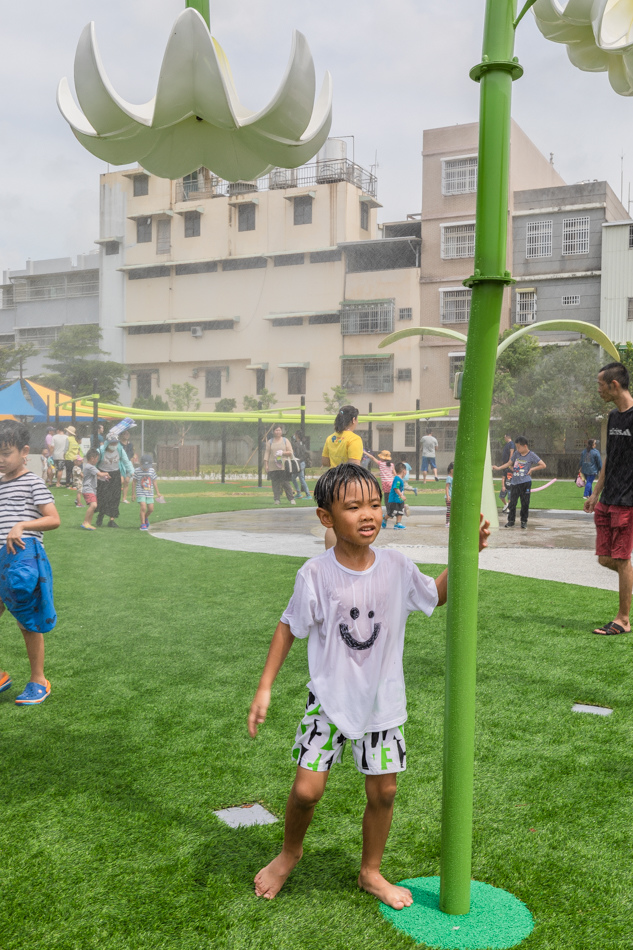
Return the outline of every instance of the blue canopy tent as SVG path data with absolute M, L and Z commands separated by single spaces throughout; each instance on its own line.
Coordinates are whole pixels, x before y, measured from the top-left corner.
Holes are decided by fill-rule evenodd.
M 19 380 L 0 391 L 0 416 L 11 416 L 18 417 L 22 416 L 33 417 L 37 417 L 39 410 L 32 404 L 27 401 L 21 387 L 20 380 Z M 44 404 L 44 411 L 47 409 Z
M 0 417 L 23 416 L 31 416 L 33 423 L 53 424 L 55 420 L 55 405 L 57 398 L 62 402 L 71 398 L 65 393 L 55 391 L 26 379 L 21 379 L 0 389 Z M 64 426 L 70 424 L 72 420 L 70 405 L 60 410 L 59 421 Z M 6 400 L 9 393 L 15 393 L 18 400 L 23 400 L 21 409 L 4 408 L 9 404 Z M 92 420 L 92 414 L 78 411 L 76 415 L 76 421 L 80 423 L 86 423 Z

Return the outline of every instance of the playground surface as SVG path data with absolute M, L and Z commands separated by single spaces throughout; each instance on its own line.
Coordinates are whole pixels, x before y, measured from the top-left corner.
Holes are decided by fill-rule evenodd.
M 479 564 L 482 569 L 542 580 L 553 580 L 606 590 L 617 591 L 617 575 L 600 567 L 595 556 L 595 531 L 592 517 L 579 511 L 535 510 L 530 513 L 529 528 L 523 531 L 517 523 L 513 529 L 506 529 L 501 515 L 501 527 L 491 533 L 488 550 L 482 553 Z M 155 538 L 216 549 L 304 557 L 311 557 L 323 551 L 324 530 L 316 517 L 314 508 L 280 508 L 275 509 L 216 512 L 162 522 L 150 531 Z M 390 525 L 379 534 L 376 546 L 400 550 L 417 563 L 446 564 L 448 539 L 444 508 L 412 507 L 405 521 L 407 532 L 395 532 Z

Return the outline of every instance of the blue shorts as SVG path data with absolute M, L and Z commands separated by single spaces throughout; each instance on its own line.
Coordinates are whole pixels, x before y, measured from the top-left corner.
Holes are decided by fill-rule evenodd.
M 57 619 L 53 601 L 53 583 L 51 567 L 41 541 L 37 538 L 25 537 L 23 550 L 16 546 L 14 555 L 9 553 L 5 544 L 0 550 L 0 599 L 22 628 L 28 631 L 45 633 L 53 629 Z
M 421 471 L 423 472 L 427 471 L 431 471 L 437 467 L 435 457 L 430 457 L 422 456 L 422 460 Z

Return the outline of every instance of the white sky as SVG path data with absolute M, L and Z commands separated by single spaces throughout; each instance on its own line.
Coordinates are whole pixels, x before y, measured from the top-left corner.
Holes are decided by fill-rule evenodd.
M 378 159 L 379 220 L 394 220 L 420 210 L 422 129 L 477 120 L 479 87 L 468 78 L 468 70 L 480 60 L 484 0 L 261 0 L 211 0 L 211 30 L 228 54 L 241 100 L 248 108 L 260 109 L 274 93 L 284 73 L 294 26 L 306 34 L 315 60 L 318 85 L 328 68 L 334 80 L 334 120 L 331 135 L 354 135 L 356 163 L 368 168 Z M 85 24 L 94 19 L 104 66 L 117 92 L 131 102 L 146 102 L 154 93 L 166 40 L 185 0 L 39 0 L 35 3 L 0 0 L 2 19 L 2 53 L 0 67 L 0 268 L 22 268 L 26 259 L 72 256 L 92 250 L 98 233 L 99 175 L 107 166 L 83 150 L 60 115 L 55 104 L 56 85 L 63 75 L 72 80 L 75 45 Z M 622 151 L 624 155 L 624 202 L 633 176 L 633 101 L 614 94 L 605 74 L 584 74 L 570 65 L 564 47 L 544 40 L 529 13 L 519 27 L 516 50 L 526 75 L 514 85 L 513 116 L 544 154 L 554 153 L 556 167 L 565 180 L 607 179 L 619 196 Z

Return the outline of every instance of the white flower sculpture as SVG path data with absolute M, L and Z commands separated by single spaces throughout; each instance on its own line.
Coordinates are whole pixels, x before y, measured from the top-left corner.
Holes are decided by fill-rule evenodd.
M 536 0 L 533 10 L 538 27 L 545 37 L 553 41 L 566 44 L 569 57 L 572 63 L 580 69 L 593 72 L 608 71 L 609 80 L 614 90 L 621 95 L 633 96 L 633 0 Z
M 266 173 L 273 166 L 295 168 L 309 161 L 326 141 L 331 125 L 332 90 L 330 73 L 326 73 L 320 94 L 315 104 L 315 69 L 305 36 L 295 30 L 289 64 L 280 88 L 268 106 L 256 113 L 244 108 L 237 97 L 227 59 L 220 45 L 211 35 L 201 14 L 189 7 L 178 16 L 167 44 L 155 98 L 144 105 L 133 106 L 119 97 L 106 77 L 95 42 L 94 23 L 85 27 L 77 47 L 74 70 L 76 94 L 82 109 L 78 109 L 65 78 L 59 82 L 57 104 L 81 144 L 94 155 L 114 165 L 137 162 L 154 175 L 176 180 L 203 165 L 228 181 L 251 180 Z

